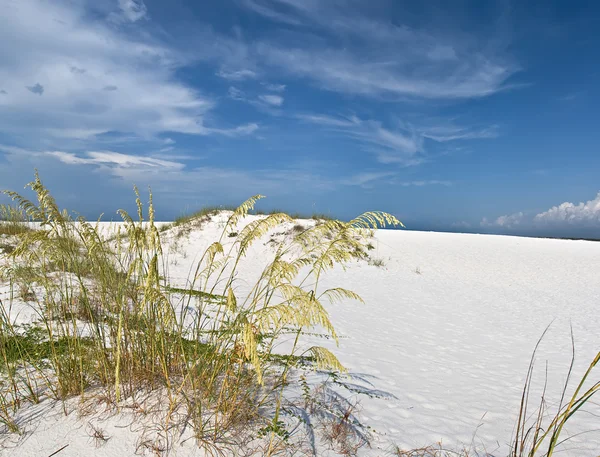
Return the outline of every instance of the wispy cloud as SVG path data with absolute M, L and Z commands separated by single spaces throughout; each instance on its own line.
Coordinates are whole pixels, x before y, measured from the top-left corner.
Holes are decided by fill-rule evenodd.
M 438 142 L 445 142 L 458 140 L 481 139 L 486 139 L 497 138 L 499 135 L 499 127 L 496 125 L 479 129 L 475 129 L 468 127 L 462 127 L 450 125 L 443 125 L 439 126 L 435 126 L 418 128 L 422 136 Z
M 307 39 L 305 46 L 288 46 L 270 41 L 259 43 L 256 50 L 263 62 L 292 75 L 308 78 L 327 90 L 377 96 L 389 94 L 400 96 L 448 99 L 482 97 L 509 88 L 507 81 L 520 67 L 507 56 L 503 48 L 489 45 L 480 37 L 468 39 L 412 28 L 406 25 L 395 25 L 382 18 L 377 19 L 366 12 L 353 7 L 341 8 L 331 2 L 295 2 L 287 0 L 272 0 L 268 1 L 248 0 L 242 3 L 250 10 L 274 21 L 297 26 L 302 30 L 304 25 L 324 35 L 333 36 L 341 43 L 352 43 L 352 46 L 333 46 L 330 41 L 320 41 L 319 46 L 311 45 L 315 41 Z M 490 36 L 490 43 L 496 38 Z
M 131 22 L 135 22 L 147 17 L 147 8 L 143 0 L 118 0 L 118 4 L 121 11 L 124 17 Z
M 389 178 L 395 175 L 395 172 L 364 172 L 352 176 L 342 181 L 344 185 L 355 186 L 368 187 L 374 182 L 382 181 L 386 178 Z
M 45 160 L 58 161 L 65 167 L 83 167 L 106 177 L 111 177 L 128 188 L 132 182 L 142 186 L 150 185 L 157 194 L 167 198 L 172 194 L 176 194 L 177 198 L 193 196 L 201 192 L 219 193 L 221 199 L 225 191 L 228 198 L 243 198 L 258 192 L 273 195 L 283 195 L 300 192 L 307 193 L 329 191 L 343 184 L 343 178 L 336 179 L 322 176 L 305 167 L 269 168 L 260 167 L 253 169 L 230 167 L 200 166 L 190 166 L 190 157 L 171 154 L 137 155 L 111 151 L 87 151 L 75 153 L 64 151 L 38 151 L 0 144 L 0 152 L 9 156 L 10 160 L 22 167 L 24 162 L 40 164 Z
M 196 135 L 240 135 L 256 131 L 256 124 L 227 128 L 208 122 L 206 116 L 218 103 L 193 87 L 178 80 L 176 74 L 179 68 L 189 63 L 185 55 L 144 32 L 141 19 L 146 16 L 147 11 L 143 1 L 121 0 L 118 6 L 123 14 L 136 24 L 126 27 L 110 22 L 110 15 L 90 14 L 87 2 L 60 0 L 49 2 L 41 0 L 22 0 L 8 4 L 0 18 L 0 40 L 11 43 L 11 53 L 0 52 L 0 75 L 8 94 L 0 105 L 0 122 L 5 133 L 14 133 L 23 137 L 25 133 L 43 130 L 64 138 L 74 131 L 78 139 L 82 131 L 97 132 L 126 132 L 147 138 L 166 131 Z M 23 91 L 23 81 L 33 79 L 36 83 L 26 88 L 33 93 L 44 96 L 32 98 L 17 95 Z M 30 141 L 34 141 L 37 135 L 29 135 Z
M 290 14 L 283 12 L 278 11 L 277 9 L 273 8 L 273 6 L 259 0 L 242 0 L 242 4 L 247 8 L 265 17 L 273 20 L 279 22 L 281 22 L 292 25 L 301 25 L 302 21 L 299 19 L 294 17 Z
M 321 126 L 330 127 L 351 127 L 359 125 L 361 122 L 359 118 L 353 117 L 349 118 L 337 117 L 333 117 L 328 115 L 320 114 L 297 114 L 295 117 L 298 119 L 317 124 Z
M 265 84 L 266 89 L 270 91 L 277 92 L 284 92 L 287 86 L 284 84 Z
M 247 79 L 253 79 L 257 77 L 257 73 L 251 70 L 247 69 L 243 69 L 239 70 L 229 71 L 222 69 L 215 74 L 224 79 L 234 81 L 241 81 Z
M 344 185 L 365 187 L 363 188 L 369 188 L 374 186 L 374 184 L 379 184 L 390 187 L 394 186 L 407 187 L 441 186 L 451 186 L 453 182 L 440 180 L 411 180 L 407 181 L 398 179 L 396 171 L 375 171 L 373 172 L 365 172 L 354 175 L 341 181 Z
M 283 96 L 267 94 L 269 95 L 260 95 L 258 98 L 262 101 L 270 105 L 279 107 L 283 104 L 284 100 Z
M 182 163 L 150 157 L 139 156 L 108 151 L 90 152 L 86 152 L 83 157 L 75 154 L 59 151 L 46 152 L 46 154 L 55 158 L 66 164 L 77 165 L 101 165 L 110 167 L 129 168 L 159 168 L 166 172 L 171 171 L 179 171 L 184 169 L 185 165 Z
M 422 139 L 413 133 L 400 130 L 391 130 L 382 126 L 381 122 L 370 120 L 362 120 L 355 116 L 345 117 L 337 117 L 321 114 L 301 114 L 296 116 L 299 119 L 341 132 L 348 136 L 359 140 L 363 145 L 364 149 L 376 155 L 379 161 L 383 163 L 398 163 L 404 165 L 414 165 L 420 163 L 422 159 L 417 156 L 422 150 Z
M 406 123 L 398 123 L 398 127 L 394 129 L 384 127 L 381 122 L 373 120 L 363 120 L 354 115 L 345 117 L 320 114 L 305 114 L 295 115 L 297 119 L 337 131 L 360 141 L 365 149 L 374 154 L 381 163 L 396 163 L 406 166 L 418 165 L 426 159 L 423 139 L 428 138 L 437 142 L 443 142 L 481 138 L 492 138 L 497 136 L 497 127 L 493 127 L 476 130 L 466 127 L 460 127 L 449 124 L 437 126 L 421 127 Z
M 256 107 L 262 111 L 274 115 L 278 115 L 282 112 L 280 109 L 284 102 L 284 96 L 273 94 L 263 94 L 256 96 L 250 96 L 244 91 L 231 85 L 228 90 L 229 97 L 234 100 L 247 103 Z
M 228 90 L 229 97 L 235 100 L 239 100 L 244 101 L 246 100 L 246 94 L 241 90 L 233 86 L 230 86 Z
M 492 221 L 488 221 L 487 218 L 483 218 L 480 225 L 483 227 L 495 227 L 511 229 L 516 227 L 522 225 L 525 216 L 523 212 L 518 212 L 508 215 L 499 216 L 499 217 Z

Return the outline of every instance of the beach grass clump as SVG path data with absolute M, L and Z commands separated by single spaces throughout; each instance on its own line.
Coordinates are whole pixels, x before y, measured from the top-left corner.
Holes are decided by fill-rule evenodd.
M 338 338 L 325 306 L 329 302 L 361 299 L 357 294 L 343 288 L 322 289 L 319 281 L 325 271 L 354 260 L 366 241 L 367 228 L 374 222 L 400 224 L 394 217 L 384 213 L 368 213 L 347 223 L 331 219 L 277 243 L 256 282 L 239 292 L 237 276 L 253 243 L 292 219 L 284 213 L 274 213 L 246 224 L 244 218 L 262 196 L 254 196 L 229 213 L 221 233 L 199 258 L 185 283 L 172 285 L 163 252 L 161 234 L 154 222 L 152 194 L 145 206 L 136 188 L 137 217 L 119 210 L 124 223 L 115 236 L 103 237 L 97 225 L 62 211 L 37 174 L 29 185 L 38 199 L 33 202 L 14 192 L 6 191 L 26 219 L 40 221 L 40 230 L 21 232 L 18 245 L 8 254 L 10 261 L 2 270 L 3 277 L 9 279 L 14 290 L 36 291 L 27 300 L 38 317 L 33 330 L 17 325 L 11 317 L 9 303 L 0 303 L 0 355 L 3 365 L 0 393 L 0 420 L 10 431 L 19 431 L 13 416 L 22 404 L 39 401 L 41 394 L 64 400 L 77 395 L 83 399 L 99 395 L 118 407 L 144 392 L 158 392 L 164 412 L 162 418 L 165 430 L 192 429 L 198 445 L 207 447 L 231 444 L 236 431 L 267 430 L 268 442 L 264 454 L 271 455 L 280 444 L 283 393 L 291 373 L 300 360 L 314 368 L 344 371 L 343 367 L 331 351 L 319 346 L 305 347 L 300 343 L 306 329 L 315 328 L 332 339 Z M 291 338 L 291 348 L 287 354 L 278 354 L 275 349 L 282 338 Z M 212 208 L 175 224 L 183 226 L 214 213 Z
M 31 230 L 28 224 L 29 221 L 23 211 L 14 206 L 6 204 L 0 204 L 0 235 L 13 236 L 20 235 Z

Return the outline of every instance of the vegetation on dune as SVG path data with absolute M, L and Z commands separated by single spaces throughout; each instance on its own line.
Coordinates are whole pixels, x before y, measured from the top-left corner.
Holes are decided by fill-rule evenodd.
M 236 292 L 236 276 L 252 244 L 277 227 L 293 220 L 285 213 L 274 213 L 241 227 L 240 222 L 262 196 L 254 196 L 230 213 L 220 237 L 205 250 L 184 287 L 171 287 L 162 254 L 161 234 L 154 223 L 152 196 L 146 210 L 136 189 L 138 214 L 135 220 L 123 210 L 124 229 L 113 238 L 103 238 L 97 227 L 60 209 L 37 175 L 29 185 L 38 198 L 35 203 L 14 192 L 6 192 L 17 204 L 17 209 L 29 219 L 41 221 L 40 229 L 20 232 L 18 245 L 9 254 L 11 261 L 0 273 L 12 283 L 14 291 L 24 290 L 39 318 L 37 330 L 25 332 L 11 321 L 4 303 L 0 324 L 0 354 L 4 366 L 0 400 L 0 420 L 12 431 L 19 430 L 13 416 L 24 402 L 39 402 L 41 390 L 58 399 L 101 395 L 117 406 L 147 390 L 160 392 L 169 402 L 163 419 L 165 428 L 191 426 L 199 444 L 208 448 L 230 442 L 233 430 L 262 430 L 269 442 L 265 454 L 273 454 L 287 438 L 283 392 L 295 366 L 343 371 L 343 367 L 329 350 L 316 346 L 300 349 L 303 332 L 314 327 L 334 339 L 338 339 L 325 307 L 327 302 L 361 298 L 344 288 L 322 289 L 319 283 L 324 271 L 356 259 L 365 243 L 370 223 L 400 224 L 394 217 L 383 213 L 366 214 L 348 223 L 331 220 L 307 229 L 278 244 L 256 283 L 242 296 Z M 293 344 L 288 354 L 276 354 L 273 350 L 283 335 L 292 337 Z M 211 213 L 207 210 L 177 224 L 183 226 Z

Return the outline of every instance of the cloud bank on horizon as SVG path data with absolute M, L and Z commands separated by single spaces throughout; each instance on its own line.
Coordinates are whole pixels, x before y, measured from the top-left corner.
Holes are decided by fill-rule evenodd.
M 594 199 L 576 204 L 569 202 L 564 202 L 540 213 L 534 213 L 528 214 L 521 212 L 500 216 L 491 222 L 484 217 L 479 225 L 484 228 L 500 228 L 508 231 L 525 232 L 539 231 L 543 233 L 550 233 L 554 231 L 559 234 L 567 235 L 571 233 L 575 236 L 594 236 L 600 226 L 600 191 Z
M 157 196 L 163 195 L 158 216 L 169 219 L 197 204 L 232 204 L 258 192 L 270 194 L 272 205 L 302 211 L 320 210 L 346 218 L 369 208 L 391 211 L 416 228 L 509 232 L 554 230 L 557 234 L 600 229 L 599 197 L 581 204 L 557 203 L 569 196 L 580 201 L 591 198 L 598 189 L 593 168 L 600 165 L 595 149 L 599 134 L 590 127 L 599 93 L 593 77 L 600 67 L 584 57 L 599 44 L 592 20 L 600 15 L 600 7 L 573 9 L 568 16 L 558 2 L 543 13 L 508 1 L 486 1 L 478 8 L 434 2 L 426 8 L 412 2 L 331 0 L 227 0 L 223 2 L 144 0 L 0 0 L 0 39 L 12 45 L 0 48 L 0 187 L 21 187 L 37 167 L 56 193 L 77 210 L 85 206 L 90 215 L 128 204 L 131 185 L 151 185 Z M 584 42 L 578 38 L 588 30 L 594 38 Z M 569 66 L 569 78 L 554 71 Z M 508 214 L 488 221 L 483 215 Z M 545 190 L 532 196 L 531 188 Z M 551 48 L 552 59 L 542 58 Z

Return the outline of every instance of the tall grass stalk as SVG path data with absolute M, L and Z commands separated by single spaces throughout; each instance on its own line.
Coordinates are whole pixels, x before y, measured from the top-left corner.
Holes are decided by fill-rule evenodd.
M 538 347 L 548 330 L 546 328 L 536 345 L 532 355 L 523 389 L 516 429 L 512 447 L 509 457 L 535 457 L 539 456 L 550 457 L 559 450 L 559 445 L 570 439 L 562 436 L 565 425 L 584 405 L 589 404 L 591 399 L 600 389 L 600 381 L 586 386 L 592 371 L 600 361 L 600 350 L 596 355 L 577 384 L 572 394 L 567 397 L 567 391 L 570 386 L 570 382 L 573 371 L 575 356 L 574 336 L 571 329 L 572 354 L 571 361 L 558 405 L 558 410 L 548 421 L 544 422 L 546 411 L 546 383 L 533 423 L 528 423 L 529 417 L 529 401 L 535 357 Z

